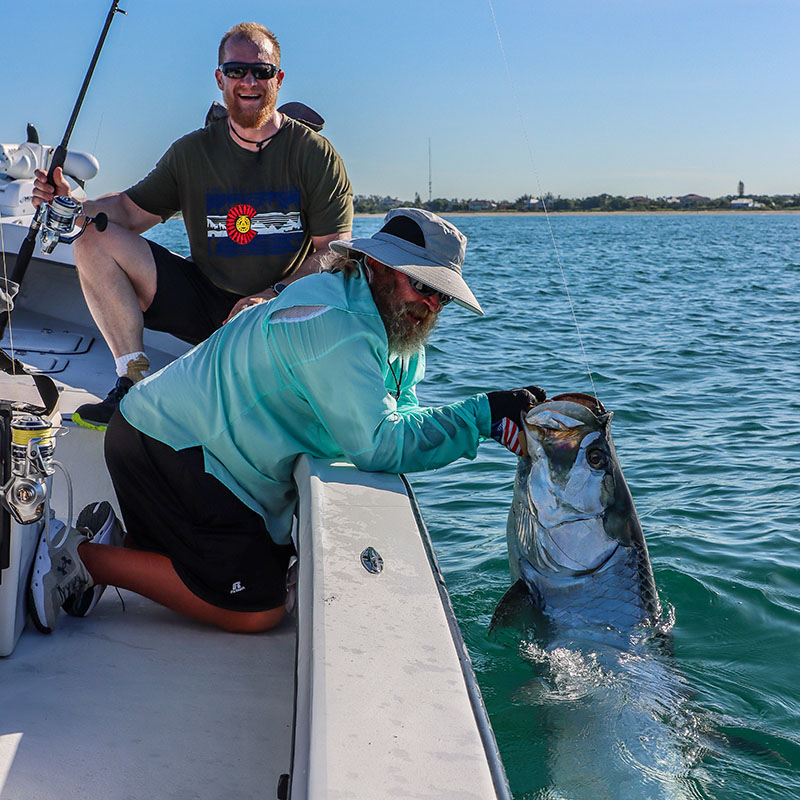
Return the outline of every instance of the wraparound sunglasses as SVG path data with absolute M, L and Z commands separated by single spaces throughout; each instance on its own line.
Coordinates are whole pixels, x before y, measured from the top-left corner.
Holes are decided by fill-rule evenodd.
M 427 297 L 437 294 L 439 295 L 439 302 L 441 306 L 446 305 L 452 301 L 452 297 L 440 291 L 429 286 L 421 281 L 409 277 L 409 281 L 411 286 L 415 291 L 424 296 Z
M 219 69 L 226 77 L 237 80 L 243 79 L 250 71 L 256 80 L 268 80 L 273 78 L 280 71 L 279 67 L 272 63 L 258 62 L 252 63 L 248 62 L 230 61 L 220 65 Z

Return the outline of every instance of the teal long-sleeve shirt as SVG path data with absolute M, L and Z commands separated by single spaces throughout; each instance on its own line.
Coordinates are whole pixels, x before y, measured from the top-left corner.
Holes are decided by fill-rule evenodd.
M 438 468 L 461 457 L 474 458 L 481 438 L 490 435 L 490 411 L 485 393 L 446 406 L 421 408 L 414 388 L 425 373 L 424 350 L 404 360 L 390 355 L 384 326 L 364 277 L 322 273 L 291 284 L 277 299 L 244 310 L 205 341 L 162 370 L 134 386 L 122 401 L 121 412 L 135 428 L 177 450 L 200 445 L 204 451 L 205 467 L 249 507 L 262 516 L 275 542 L 288 543 L 297 497 L 291 474 L 297 456 L 304 453 L 323 458 L 344 458 L 364 471 L 409 472 Z

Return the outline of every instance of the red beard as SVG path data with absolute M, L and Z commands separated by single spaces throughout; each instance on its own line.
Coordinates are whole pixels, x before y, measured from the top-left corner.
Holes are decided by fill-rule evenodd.
M 277 100 L 277 92 L 272 92 L 268 86 L 259 107 L 253 108 L 252 104 L 244 106 L 234 92 L 225 93 L 224 100 L 231 120 L 239 126 L 246 129 L 258 129 L 268 122 L 275 109 Z

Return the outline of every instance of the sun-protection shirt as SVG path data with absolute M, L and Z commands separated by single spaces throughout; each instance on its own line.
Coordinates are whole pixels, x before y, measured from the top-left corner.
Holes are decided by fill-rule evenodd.
M 324 273 L 297 280 L 272 301 L 245 309 L 205 341 L 157 373 L 136 384 L 123 399 L 120 409 L 127 420 L 142 432 L 178 450 L 199 445 L 204 449 L 206 471 L 215 476 L 249 507 L 262 516 L 275 542 L 287 544 L 297 497 L 291 473 L 297 456 L 303 453 L 322 458 L 345 459 L 364 471 L 409 472 L 438 468 L 461 457 L 474 458 L 480 439 L 490 434 L 490 412 L 486 394 L 479 394 L 446 406 L 421 408 L 414 388 L 425 373 L 424 350 L 405 360 L 390 356 L 385 328 L 367 283 L 362 276 Z
M 351 229 L 353 210 L 351 188 L 342 159 L 323 136 L 285 115 L 280 129 L 260 152 L 249 151 L 232 141 L 225 118 L 184 136 L 171 145 L 152 171 L 124 193 L 139 207 L 166 220 L 181 211 L 188 236 L 193 264 L 217 287 L 245 296 L 260 292 L 294 272 L 311 251 L 312 237 L 344 233 Z

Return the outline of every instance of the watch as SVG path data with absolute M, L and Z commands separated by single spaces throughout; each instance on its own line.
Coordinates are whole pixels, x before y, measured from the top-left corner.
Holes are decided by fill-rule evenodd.
M 272 287 L 276 294 L 280 294 L 283 290 L 287 288 L 287 284 L 283 282 L 276 282 Z

